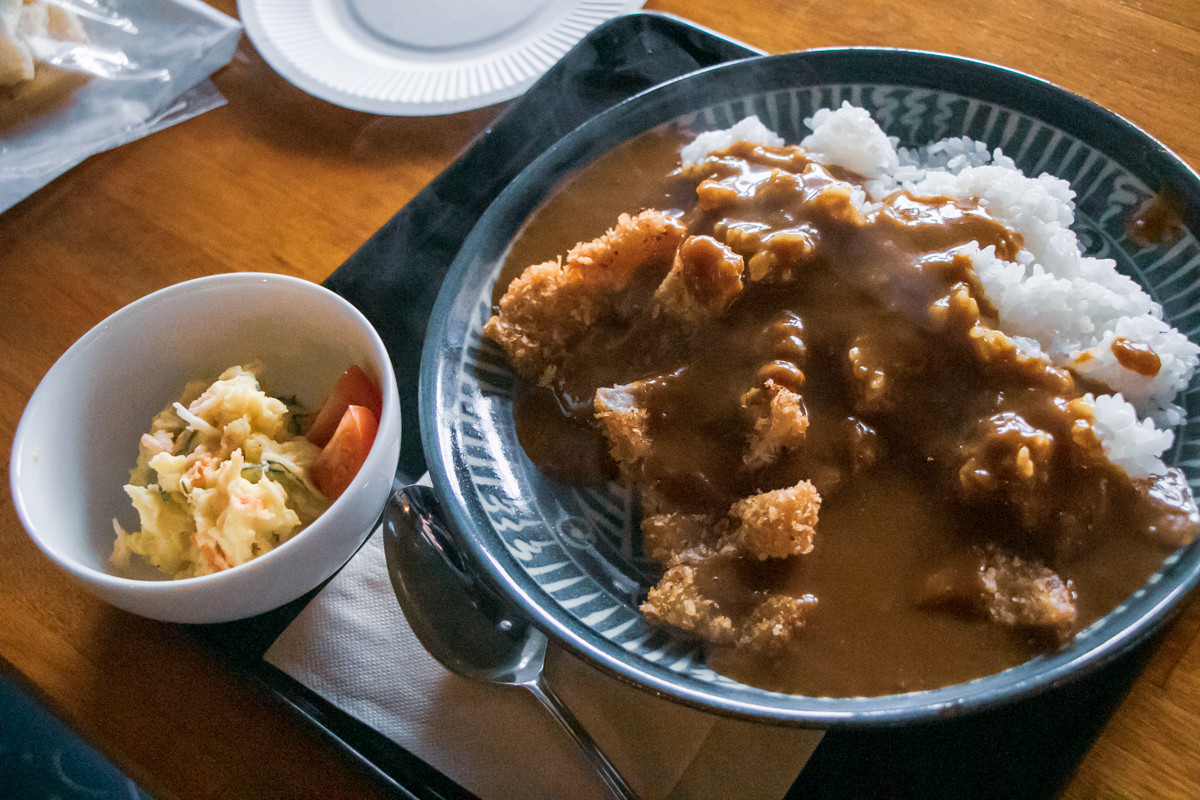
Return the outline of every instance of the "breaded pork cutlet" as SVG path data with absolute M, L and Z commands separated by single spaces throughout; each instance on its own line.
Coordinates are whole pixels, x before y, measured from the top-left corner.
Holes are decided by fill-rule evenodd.
M 663 509 L 656 496 L 652 480 L 647 479 L 643 468 L 653 452 L 647 394 L 668 384 L 677 376 L 668 374 L 654 379 L 598 389 L 593 400 L 596 419 L 624 479 L 642 492 L 643 504 L 654 514 Z M 774 463 L 783 452 L 801 447 L 809 424 L 801 395 L 768 379 L 765 384 L 746 393 L 741 400 L 748 430 L 742 459 L 746 470 L 755 470 Z
M 736 610 L 725 609 L 696 582 L 701 570 L 721 560 L 755 563 L 805 554 L 812 550 L 821 497 L 809 481 L 743 498 L 729 506 L 696 513 L 680 511 L 660 493 L 659 480 L 670 481 L 679 467 L 696 468 L 685 458 L 663 463 L 655 458 L 651 422 L 654 392 L 669 392 L 682 375 L 681 371 L 596 389 L 593 401 L 595 420 L 625 481 L 636 489 L 645 513 L 642 524 L 645 553 L 664 567 L 664 575 L 650 591 L 642 609 L 650 622 L 672 627 L 714 643 L 765 652 L 784 645 L 802 627 L 815 598 L 772 593 Z M 483 332 L 506 351 L 514 368 L 527 380 L 549 385 L 554 371 L 568 361 L 570 349 L 586 339 L 591 327 L 639 313 L 631 296 L 653 290 L 652 303 L 641 311 L 666 320 L 679 331 L 695 328 L 724 312 L 744 289 L 744 258 L 709 235 L 684 238 L 684 226 L 663 211 L 646 210 L 636 216 L 622 215 L 615 226 L 598 239 L 577 245 L 562 259 L 530 266 L 511 284 Z M 768 378 L 741 397 L 741 418 L 745 428 L 744 470 L 753 470 L 775 461 L 783 451 L 800 446 L 809 422 L 799 393 Z
M 1073 584 L 1045 566 L 1003 551 L 990 544 L 985 550 L 984 561 L 981 577 L 988 615 L 997 623 L 1012 627 L 1028 627 L 1046 629 L 1064 635 L 1072 629 L 1077 617 L 1076 594 Z
M 568 351 L 596 321 L 618 312 L 623 291 L 643 268 L 667 268 L 686 232 L 683 224 L 664 212 L 648 209 L 635 216 L 620 214 L 617 225 L 595 240 L 575 245 L 565 258 L 530 266 L 509 285 L 496 313 L 485 323 L 484 334 L 504 348 L 517 372 L 530 381 L 540 381 L 546 369 L 562 362 Z
M 742 290 L 744 265 L 743 257 L 709 235 L 689 236 L 678 248 L 670 271 L 656 290 L 654 297 L 658 312 L 680 322 L 696 324 L 717 315 L 731 304 Z
M 680 563 L 698 564 L 711 557 L 728 527 L 728 520 L 719 520 L 710 515 L 678 512 L 671 512 L 644 516 L 641 525 L 644 552 L 653 560 L 664 566 Z
M 733 523 L 725 541 L 737 546 L 742 552 L 757 559 L 780 558 L 807 554 L 813 550 L 821 498 L 811 482 L 804 480 L 790 487 L 754 494 L 735 503 L 728 514 Z
M 704 596 L 697 585 L 698 568 L 690 564 L 677 564 L 666 570 L 659 582 L 650 589 L 647 597 L 640 609 L 650 623 L 656 625 L 667 625 L 716 644 L 727 645 L 737 642 L 738 635 L 731 617 L 723 613 L 715 601 Z
M 625 479 L 633 485 L 637 485 L 641 465 L 650 452 L 649 417 L 648 411 L 638 392 L 639 383 L 597 389 L 593 403 L 596 418 L 609 445 L 611 454 Z
M 967 616 L 986 617 L 999 625 L 1039 632 L 1058 638 L 1066 637 L 1075 625 L 1078 613 L 1076 591 L 1073 583 L 1042 564 L 991 544 L 974 548 L 972 557 L 950 563 L 931 574 L 926 581 L 924 595 L 919 600 L 921 605 L 953 611 Z
M 641 524 L 645 549 L 652 559 L 666 567 L 681 563 L 697 564 L 717 556 L 749 557 L 754 560 L 780 559 L 807 554 L 813 550 L 821 497 L 809 481 L 804 480 L 790 487 L 753 494 L 732 504 L 724 518 L 701 514 L 670 512 L 645 516 Z
M 770 594 L 760 601 L 746 615 L 736 616 L 725 613 L 717 602 L 705 596 L 699 584 L 700 567 L 681 563 L 668 568 L 661 579 L 650 591 L 640 610 L 652 624 L 669 626 L 717 645 L 727 645 L 762 653 L 776 652 L 789 642 L 805 625 L 808 614 L 818 601 L 809 594 L 798 597 L 782 594 Z
M 776 651 L 792 639 L 804 625 L 808 614 L 817 601 L 814 597 L 772 593 L 761 596 L 749 611 L 730 612 L 703 591 L 703 581 L 698 579 L 706 564 L 747 558 L 751 563 L 806 554 L 812 551 L 820 497 L 810 482 L 802 481 L 794 486 L 757 494 L 734 503 L 724 520 L 697 514 L 669 513 L 645 517 L 641 525 L 647 553 L 667 568 L 658 583 L 652 587 L 640 609 L 651 623 L 673 627 L 719 645 L 730 645 L 763 653 Z
M 743 398 L 743 406 L 751 417 L 752 427 L 743 461 L 748 469 L 755 469 L 774 463 L 783 451 L 800 447 L 809 426 L 809 419 L 805 411 L 802 398 L 799 394 L 768 379 L 764 386 L 750 391 Z

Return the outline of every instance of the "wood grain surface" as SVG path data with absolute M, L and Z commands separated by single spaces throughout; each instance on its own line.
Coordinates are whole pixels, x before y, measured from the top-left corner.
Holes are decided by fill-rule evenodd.
M 322 281 L 371 234 L 460 153 L 503 107 L 431 118 L 391 118 L 350 111 L 308 96 L 277 75 L 244 37 L 232 63 L 214 77 L 228 105 L 85 162 L 0 217 L 0 479 L 8 485 L 8 456 L 18 418 L 39 380 L 71 343 L 111 312 L 149 292 L 189 278 L 230 271 L 264 270 Z M 381 791 L 370 775 L 281 702 L 248 683 L 179 629 L 114 611 L 75 588 L 30 544 L 6 490 L 0 499 L 0 655 L 33 682 L 65 720 L 159 798 L 288 797 L 370 797 Z M 647 9 L 670 12 L 772 53 L 827 46 L 868 45 L 926 49 L 976 57 L 1025 71 L 1077 92 L 1130 119 L 1196 167 L 1200 165 L 1200 5 L 1193 0 L 936 0 L 895 3 L 846 0 L 649 0 Z M 1200 602 L 1192 599 L 1173 623 L 1147 668 L 1083 761 L 1065 795 L 1070 798 L 1200 798 Z M 236 17 L 234 0 L 213 0 L 213 6 Z

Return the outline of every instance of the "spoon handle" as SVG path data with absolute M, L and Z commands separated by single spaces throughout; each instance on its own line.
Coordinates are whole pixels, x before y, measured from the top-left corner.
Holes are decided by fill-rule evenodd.
M 537 677 L 522 684 L 531 691 L 556 720 L 569 734 L 592 764 L 614 796 L 622 800 L 637 800 L 637 795 L 574 715 L 548 684 L 543 674 L 539 673 Z

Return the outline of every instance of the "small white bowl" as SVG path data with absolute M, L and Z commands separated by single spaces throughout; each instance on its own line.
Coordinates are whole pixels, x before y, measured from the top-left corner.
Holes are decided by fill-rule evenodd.
M 10 466 L 11 488 L 17 514 L 36 545 L 71 577 L 100 598 L 135 614 L 170 622 L 211 623 L 250 617 L 281 606 L 312 589 L 341 567 L 369 534 L 390 492 L 400 451 L 400 408 L 394 372 L 383 342 L 366 318 L 343 298 L 312 282 L 273 274 L 237 273 L 191 280 L 157 291 L 119 310 L 80 338 L 50 369 L 30 399 L 15 433 Z M 274 396 L 294 396 L 309 409 L 318 407 L 342 373 L 355 362 L 379 382 L 383 395 L 382 414 L 374 447 L 349 488 L 323 515 L 289 541 L 254 560 L 213 575 L 173 581 L 145 563 L 120 572 L 110 564 L 116 517 L 128 529 L 137 528 L 137 515 L 123 489 L 136 460 L 140 438 L 157 412 L 180 395 L 187 381 L 215 376 L 228 367 L 255 360 L 263 364 L 260 380 Z

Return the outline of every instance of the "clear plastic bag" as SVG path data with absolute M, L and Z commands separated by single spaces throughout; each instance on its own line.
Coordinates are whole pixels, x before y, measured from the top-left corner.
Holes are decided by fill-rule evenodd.
M 223 99 L 207 77 L 231 60 L 241 32 L 241 24 L 198 0 L 45 0 L 72 13 L 81 21 L 89 42 L 66 42 L 47 37 L 30 37 L 27 41 L 38 60 L 81 77 L 51 103 L 32 109 L 0 128 L 0 212 L 7 208 L 93 154 L 124 144 L 223 104 Z

